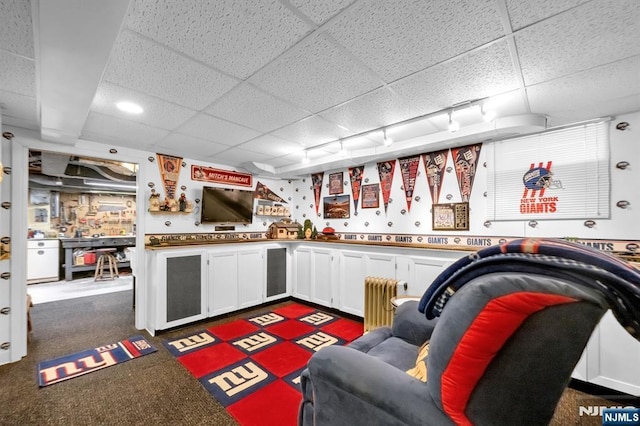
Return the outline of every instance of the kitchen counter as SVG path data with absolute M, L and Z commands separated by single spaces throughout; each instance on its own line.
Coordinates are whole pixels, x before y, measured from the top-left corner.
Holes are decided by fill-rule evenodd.
M 59 238 L 61 246 L 64 251 L 64 260 L 65 280 L 69 281 L 72 280 L 73 272 L 90 271 L 95 269 L 95 264 L 73 265 L 73 250 L 81 248 L 91 249 L 129 247 L 135 246 L 136 240 L 135 236 L 130 235 L 128 236 L 105 236 L 101 237 L 63 238 Z M 117 267 L 130 267 L 129 262 L 119 262 Z

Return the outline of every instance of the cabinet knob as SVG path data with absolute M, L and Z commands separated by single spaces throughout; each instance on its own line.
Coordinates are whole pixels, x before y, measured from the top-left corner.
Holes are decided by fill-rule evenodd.
M 9 307 L 4 307 L 0 309 L 0 314 L 5 315 L 9 315 L 11 311 L 11 308 Z
M 0 344 L 0 349 L 4 350 L 8 350 L 10 347 L 10 342 L 2 342 L 4 343 Z
M 10 279 L 11 275 L 11 273 L 9 272 L 4 272 L 0 274 L 0 278 L 7 280 Z
M 42 255 L 46 253 L 45 252 L 44 250 L 38 250 L 37 253 L 38 255 Z

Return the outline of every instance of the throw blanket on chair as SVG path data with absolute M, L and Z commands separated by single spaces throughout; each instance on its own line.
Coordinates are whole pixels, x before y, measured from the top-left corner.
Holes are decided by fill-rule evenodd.
M 561 278 L 570 278 L 585 286 L 596 290 L 606 298 L 617 320 L 633 337 L 640 341 L 640 272 L 628 263 L 606 253 L 598 251 L 587 246 L 556 239 L 534 239 L 528 238 L 514 240 L 504 244 L 486 248 L 460 259 L 440 274 L 428 289 L 419 303 L 419 310 L 429 319 L 440 316 L 445 305 L 452 295 L 468 282 L 481 275 L 497 272 L 531 272 Z

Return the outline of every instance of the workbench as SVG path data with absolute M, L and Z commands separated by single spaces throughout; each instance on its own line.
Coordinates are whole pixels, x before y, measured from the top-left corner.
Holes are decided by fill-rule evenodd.
M 95 271 L 96 264 L 73 265 L 73 251 L 76 249 L 87 249 L 110 248 L 131 247 L 135 246 L 135 236 L 107 236 L 103 237 L 60 238 L 61 247 L 64 251 L 64 261 L 65 281 L 72 281 L 74 272 L 89 271 Z M 118 262 L 118 268 L 127 267 L 131 266 L 129 261 Z

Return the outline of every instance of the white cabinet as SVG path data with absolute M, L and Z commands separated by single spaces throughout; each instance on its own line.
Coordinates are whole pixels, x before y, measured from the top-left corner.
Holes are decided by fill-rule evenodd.
M 294 283 L 293 288 L 293 296 L 302 300 L 309 301 L 311 300 L 311 258 L 312 252 L 310 248 L 306 247 L 299 247 L 295 249 L 293 256 Z
M 397 272 L 396 279 L 407 283 L 406 295 L 414 296 L 422 296 L 435 278 L 449 266 L 454 261 L 446 258 L 436 257 L 426 257 L 409 255 L 411 256 L 397 256 Z
M 583 362 L 587 365 L 575 370 L 573 377 L 598 385 L 636 396 L 640 396 L 640 343 L 625 331 L 609 310 L 603 317 L 592 335 L 583 355 Z
M 207 293 L 208 289 L 207 282 L 207 252 L 202 249 L 176 249 L 178 250 L 155 251 L 152 261 L 153 266 L 150 279 L 152 284 L 151 293 L 156 302 L 155 309 L 151 310 L 156 330 L 161 330 L 185 324 L 207 318 Z
M 237 310 L 239 305 L 238 300 L 238 270 L 236 266 L 238 263 L 238 255 L 236 251 L 225 251 L 221 252 L 208 252 L 208 271 L 209 269 L 208 294 L 209 316 L 213 316 L 223 314 Z
M 364 281 L 366 276 L 365 263 L 365 256 L 362 252 L 342 251 L 340 255 L 339 280 L 339 289 L 338 310 L 352 314 L 364 317 Z
M 312 270 L 311 271 L 311 301 L 327 307 L 332 307 L 332 283 L 333 261 L 333 251 L 324 249 L 313 249 L 311 259 Z
M 364 316 L 364 283 L 366 277 L 371 276 L 394 279 L 396 276 L 396 256 L 392 255 L 375 252 L 371 252 L 367 253 L 351 251 L 339 251 L 340 264 L 339 271 L 339 279 L 337 285 L 339 296 L 337 303 L 337 307 L 342 311 L 359 316 Z
M 33 239 L 27 241 L 27 279 L 28 283 L 35 283 L 51 281 L 57 281 L 59 278 L 59 240 L 55 239 Z
M 265 273 L 264 250 L 262 248 L 250 250 L 242 250 L 238 251 L 238 294 L 239 308 L 244 308 L 257 305 L 263 302 L 264 289 L 265 285 Z

